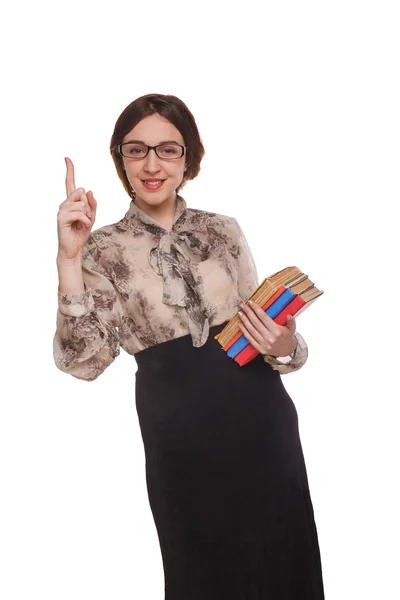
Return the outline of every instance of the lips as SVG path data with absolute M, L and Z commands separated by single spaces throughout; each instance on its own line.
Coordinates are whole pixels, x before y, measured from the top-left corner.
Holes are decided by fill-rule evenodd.
M 147 190 L 150 191 L 159 190 L 162 186 L 165 180 L 150 179 L 148 180 L 142 180 L 143 187 Z M 150 182 L 155 182 L 153 183 Z

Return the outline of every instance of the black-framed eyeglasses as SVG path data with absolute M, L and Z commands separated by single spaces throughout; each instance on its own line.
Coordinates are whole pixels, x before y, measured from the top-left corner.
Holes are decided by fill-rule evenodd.
M 148 145 L 136 142 L 124 142 L 118 146 L 118 150 L 121 155 L 127 158 L 138 160 L 145 158 L 151 149 L 155 151 L 157 156 L 161 159 L 166 160 L 172 160 L 181 158 L 184 155 L 185 147 L 175 142 L 160 144 L 156 146 L 148 146 Z

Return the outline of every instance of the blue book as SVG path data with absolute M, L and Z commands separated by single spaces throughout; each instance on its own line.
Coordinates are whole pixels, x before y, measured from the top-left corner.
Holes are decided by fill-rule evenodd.
M 273 319 L 288 305 L 297 294 L 293 293 L 288 287 L 271 306 L 266 309 L 265 313 Z M 242 334 L 234 344 L 228 349 L 227 354 L 230 358 L 235 358 L 240 351 L 244 348 L 250 344 L 246 337 Z

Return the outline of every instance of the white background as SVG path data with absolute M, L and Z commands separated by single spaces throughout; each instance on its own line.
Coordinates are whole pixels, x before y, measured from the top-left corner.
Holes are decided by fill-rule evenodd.
M 398 229 L 400 134 L 399 51 L 399 20 L 395 2 L 316 1 L 290 2 L 119 2 L 110 3 L 13 3 L 3 12 L 0 31 L 3 81 L 1 119 L 2 393 L 0 423 L 0 596 L 5 600 L 40 598 L 44 600 L 163 600 L 162 563 L 145 484 L 144 457 L 134 398 L 135 359 L 123 352 L 96 382 L 83 382 L 56 370 L 52 355 L 52 341 L 55 330 L 57 278 L 56 210 L 65 197 L 65 155 L 74 160 L 77 185 L 93 190 L 99 206 L 95 228 L 120 220 L 129 207 L 129 199 L 119 182 L 108 148 L 115 121 L 127 103 L 149 92 L 178 95 L 194 114 L 206 151 L 199 176 L 181 191 L 189 206 L 235 216 L 241 224 L 255 258 L 260 279 L 288 265 L 297 264 L 326 293 L 296 322 L 309 347 L 309 361 L 302 370 L 282 378 L 296 405 L 320 543 L 327 600 L 399 599 L 399 467 L 398 404 L 399 400 Z

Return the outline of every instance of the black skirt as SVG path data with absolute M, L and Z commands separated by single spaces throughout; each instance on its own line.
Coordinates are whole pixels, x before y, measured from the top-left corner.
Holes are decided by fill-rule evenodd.
M 322 600 L 324 596 L 318 540 L 303 454 L 299 436 L 297 411 L 282 382 L 280 374 L 265 363 L 261 355 L 243 367 L 228 357 L 214 337 L 226 324 L 211 327 L 208 341 L 200 348 L 195 348 L 189 335 L 150 347 L 136 354 L 136 404 L 145 451 L 148 495 L 158 534 L 164 567 L 166 600 Z

